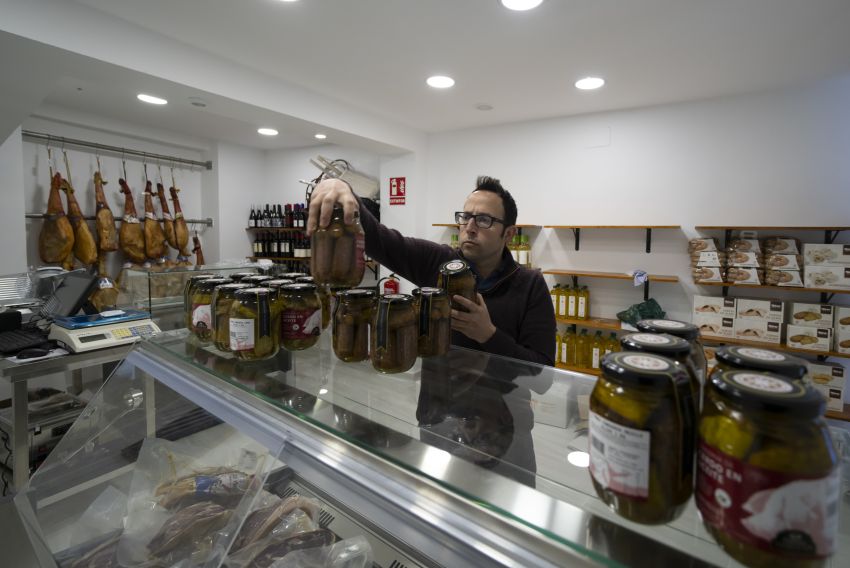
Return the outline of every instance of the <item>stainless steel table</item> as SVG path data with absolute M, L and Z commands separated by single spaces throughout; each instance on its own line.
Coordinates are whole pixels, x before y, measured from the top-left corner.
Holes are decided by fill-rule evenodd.
M 12 444 L 13 452 L 13 477 L 12 486 L 15 491 L 19 489 L 28 481 L 29 460 L 28 427 L 28 407 L 27 384 L 29 380 L 56 373 L 67 373 L 122 360 L 133 347 L 133 343 L 118 346 L 27 363 L 14 364 L 5 359 L 0 360 L 0 378 L 9 380 L 12 386 L 12 394 L 11 398 L 13 434 Z

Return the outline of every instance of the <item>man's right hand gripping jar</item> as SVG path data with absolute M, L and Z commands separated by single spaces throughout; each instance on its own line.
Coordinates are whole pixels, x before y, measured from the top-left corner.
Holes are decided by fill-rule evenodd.
M 825 401 L 810 385 L 772 373 L 746 370 L 717 370 L 711 376 L 699 425 L 696 501 L 707 529 L 730 555 L 747 566 L 808 567 L 822 566 L 836 548 L 840 482 L 835 451 L 824 417 Z

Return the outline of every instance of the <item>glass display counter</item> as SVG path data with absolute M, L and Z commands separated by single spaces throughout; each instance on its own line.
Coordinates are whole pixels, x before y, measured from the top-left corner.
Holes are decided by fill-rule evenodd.
M 459 348 L 442 357 L 420 360 L 408 373 L 378 375 L 368 363 L 343 363 L 333 357 L 327 332 L 315 348 L 257 362 L 243 362 L 193 340 L 184 329 L 165 333 L 134 348 L 15 501 L 44 565 L 101 566 L 74 561 L 109 558 L 127 566 L 225 566 L 264 565 L 255 557 L 246 561 L 234 548 L 254 522 L 245 520 L 252 510 L 298 495 L 316 502 L 316 518 L 308 534 L 324 557 L 311 565 L 297 555 L 275 566 L 336 565 L 331 540 L 352 547 L 351 567 L 367 561 L 384 568 L 423 566 L 739 566 L 705 533 L 692 502 L 682 516 L 668 525 L 645 527 L 619 518 L 596 497 L 587 469 L 587 408 L 595 378 Z M 843 566 L 849 563 L 847 488 L 850 465 L 843 459 L 839 549 L 829 565 Z M 844 452 L 846 432 L 836 425 L 833 437 Z M 196 525 L 196 517 L 176 518 L 185 510 L 210 522 Z M 199 500 L 213 504 L 192 510 Z

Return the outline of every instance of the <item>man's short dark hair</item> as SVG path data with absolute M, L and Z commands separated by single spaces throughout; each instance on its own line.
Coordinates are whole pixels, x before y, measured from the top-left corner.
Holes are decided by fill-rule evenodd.
M 518 213 L 516 203 L 510 192 L 505 189 L 501 184 L 500 180 L 487 176 L 479 176 L 476 181 L 476 189 L 473 191 L 488 191 L 496 194 L 500 196 L 502 200 L 504 212 L 505 227 L 515 225 Z

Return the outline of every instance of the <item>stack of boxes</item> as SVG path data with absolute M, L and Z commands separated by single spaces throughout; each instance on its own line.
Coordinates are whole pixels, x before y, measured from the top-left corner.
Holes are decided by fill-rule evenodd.
M 818 362 L 816 363 L 812 362 L 807 364 L 808 370 L 807 378 L 812 385 L 823 394 L 827 401 L 827 410 L 839 411 L 843 411 L 843 392 L 845 388 L 846 376 L 846 369 L 840 365 Z
M 791 304 L 790 318 L 787 328 L 787 345 L 795 348 L 826 352 L 832 349 L 834 333 L 833 329 L 835 306 L 829 305 L 802 303 L 795 302 Z
M 805 286 L 811 288 L 823 288 L 843 290 L 850 289 L 850 244 L 803 244 L 803 252 L 805 267 Z

